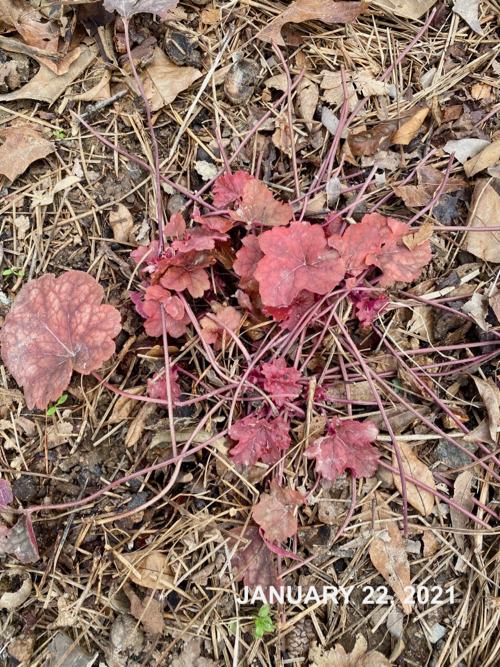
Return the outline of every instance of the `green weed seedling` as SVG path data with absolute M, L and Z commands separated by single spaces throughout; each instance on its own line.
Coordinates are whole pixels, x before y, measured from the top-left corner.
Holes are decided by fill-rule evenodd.
M 272 621 L 269 615 L 270 609 L 270 604 L 264 604 L 260 609 L 257 616 L 254 620 L 255 626 L 255 634 L 254 632 L 256 638 L 262 638 L 265 633 L 269 633 L 275 630 L 275 626 Z
M 55 414 L 56 410 L 60 405 L 64 404 L 68 397 L 68 396 L 69 395 L 65 394 L 59 398 L 56 403 L 56 404 L 47 409 L 47 416 L 51 416 Z
M 2 272 L 2 275 L 5 276 L 13 275 L 17 277 L 26 275 L 25 274 L 24 270 L 13 268 L 9 268 L 11 269 L 7 269 Z

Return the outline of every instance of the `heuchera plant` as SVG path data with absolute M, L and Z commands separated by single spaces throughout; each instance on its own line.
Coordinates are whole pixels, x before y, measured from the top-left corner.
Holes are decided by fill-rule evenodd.
M 160 175 L 159 154 L 148 101 L 130 55 L 128 23 L 132 14 L 148 11 L 164 18 L 177 0 L 105 0 L 105 8 L 119 12 L 124 20 L 126 44 L 133 75 L 144 101 L 154 155 L 153 167 L 110 143 L 80 118 L 80 122 L 106 145 L 138 163 L 155 177 L 159 239 L 132 252 L 141 283 L 130 296 L 149 336 L 163 339 L 165 367 L 148 380 L 148 397 L 129 395 L 105 382 L 106 387 L 135 399 L 155 401 L 168 408 L 174 458 L 116 481 L 89 497 L 73 503 L 42 507 L 46 510 L 78 506 L 133 478 L 157 468 L 175 464 L 174 472 L 162 491 L 145 505 L 160 499 L 173 487 L 182 459 L 226 434 L 231 441 L 230 458 L 235 465 L 250 466 L 260 462 L 271 467 L 268 490 L 251 510 L 253 524 L 232 528 L 229 543 L 234 577 L 250 586 L 280 585 L 272 554 L 298 557 L 279 545 L 297 532 L 297 509 L 308 501 L 302 493 L 284 485 L 283 462 L 292 443 L 291 417 L 304 419 L 310 362 L 334 319 L 360 365 L 364 363 L 336 313 L 340 301 L 349 302 L 362 326 L 370 326 L 390 303 L 383 289 L 398 281 L 408 283 L 418 278 L 431 257 L 429 239 L 409 250 L 404 241 L 411 231 L 406 223 L 371 211 L 357 223 L 337 212 L 321 223 L 304 219 L 289 202 L 278 201 L 268 187 L 256 177 L 243 171 L 231 172 L 230 163 L 220 146 L 227 168 L 212 184 L 212 204 L 189 192 Z M 56 401 L 68 386 L 73 370 L 87 374 L 99 369 L 114 353 L 114 339 L 120 331 L 120 313 L 113 307 L 101 304 L 105 292 L 92 277 L 79 271 L 69 271 L 57 278 L 49 274 L 26 284 L 15 301 L 1 333 L 3 362 L 24 389 L 28 407 L 45 409 L 50 401 Z M 180 366 L 172 366 L 168 354 L 168 338 L 182 338 L 192 326 L 214 371 L 227 386 L 206 396 L 229 392 L 207 412 L 178 455 L 172 408 L 181 402 Z M 353 478 L 374 476 L 380 458 L 374 444 L 379 431 L 373 422 L 334 418 L 328 424 L 328 433 L 311 441 L 300 460 L 305 468 L 312 459 L 318 479 L 334 480 L 348 470 Z M 13 528 L 0 527 L 0 552 L 16 554 L 25 563 L 37 558 L 30 516 L 40 508 L 30 508 Z M 182 192 L 196 204 L 187 220 L 177 212 L 166 222 L 161 201 L 161 179 Z M 227 429 L 193 448 L 196 434 L 229 397 L 231 405 Z M 238 377 L 228 376 L 217 359 L 230 348 L 240 351 Z M 9 484 L 0 479 L 0 506 L 7 507 L 13 500 Z M 303 342 L 307 333 L 314 333 L 314 347 L 301 366 Z M 323 179 L 328 161 L 333 158 L 341 133 L 339 129 L 323 167 L 318 171 L 318 183 Z M 245 333 L 254 326 L 269 335 L 269 342 L 260 343 Z M 315 396 L 326 395 L 321 385 L 317 386 Z M 340 118 L 346 123 L 347 99 Z M 119 515 L 123 519 L 143 506 Z M 297 351 L 292 359 L 290 351 L 297 341 Z M 276 49 L 285 68 L 287 63 Z

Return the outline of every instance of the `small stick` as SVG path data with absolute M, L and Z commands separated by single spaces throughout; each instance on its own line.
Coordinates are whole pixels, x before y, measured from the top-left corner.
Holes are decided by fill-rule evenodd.
M 86 107 L 86 111 L 81 115 L 77 121 L 78 124 L 82 118 L 84 119 L 93 114 L 107 107 L 116 101 L 120 99 L 126 94 L 128 93 L 128 89 L 123 89 L 111 97 L 96 103 L 97 104 L 90 104 Z

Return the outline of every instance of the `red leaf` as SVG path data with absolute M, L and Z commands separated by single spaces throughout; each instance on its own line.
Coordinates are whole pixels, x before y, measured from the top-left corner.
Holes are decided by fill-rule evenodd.
M 158 255 L 159 241 L 153 241 L 147 246 L 140 246 L 130 253 L 130 257 L 138 264 L 144 260 L 144 265 L 141 270 L 144 270 L 147 266 L 147 265 L 152 263 L 158 259 Z
M 231 340 L 231 337 L 225 329 L 216 321 L 207 316 L 200 319 L 203 337 L 208 344 L 212 344 L 215 350 L 224 350 Z M 233 332 L 237 330 L 241 321 L 241 316 L 234 307 L 229 306 L 225 307 L 220 307 L 216 314 L 217 319 L 229 328 Z
M 204 271 L 204 267 L 209 266 L 213 261 L 208 253 L 193 250 L 183 253 L 179 253 L 176 257 L 160 260 L 158 264 L 158 274 L 161 276 L 159 281 L 164 288 L 181 292 L 186 288 L 194 299 L 203 296 L 204 292 L 209 289 L 210 285 L 207 273 Z
M 277 228 L 264 232 L 259 238 L 260 249 L 266 254 L 260 261 L 255 272 L 255 277 L 259 283 L 259 290 L 264 305 L 279 308 L 289 306 L 302 289 L 322 295 L 332 290 L 344 278 L 345 264 L 336 251 L 328 250 L 325 235 L 320 225 L 312 225 L 307 222 L 292 222 L 289 228 Z
M 259 533 L 259 528 L 255 526 L 248 526 L 243 532 L 243 527 L 239 526 L 229 531 L 233 537 L 228 540 L 228 548 L 231 553 L 231 560 L 232 572 L 236 581 L 243 581 L 246 586 L 253 590 L 258 586 L 262 587 L 263 593 L 267 596 L 271 586 L 278 588 L 282 584 L 275 566 L 272 554 L 266 546 Z M 237 551 L 232 552 L 238 543 Z
M 39 279 L 28 282 L 22 289 L 8 314 L 0 336 L 2 343 L 2 359 L 14 378 L 24 388 L 28 409 L 35 407 L 45 409 L 49 403 L 58 399 L 69 384 L 73 370 L 86 374 L 101 367 L 113 354 L 115 350 L 113 339 L 121 331 L 120 314 L 113 306 L 100 305 L 105 291 L 91 276 L 79 271 L 69 271 L 56 279 L 51 273 Z
M 293 217 L 293 208 L 291 204 L 278 202 L 274 197 L 270 189 L 257 179 L 252 179 L 243 187 L 243 194 L 240 206 L 234 211 L 229 211 L 229 215 L 235 220 L 244 222 L 249 226 L 255 224 L 265 226 L 276 226 L 287 225 Z
M 292 302 L 289 306 L 281 308 L 276 308 L 265 306 L 261 309 L 265 315 L 273 317 L 274 321 L 280 322 L 280 328 L 283 329 L 291 330 L 299 323 L 302 318 L 315 302 L 315 298 L 312 293 L 302 290 Z
M 234 221 L 222 216 L 218 215 L 210 215 L 200 216 L 199 211 L 190 217 L 191 219 L 198 223 L 203 225 L 206 228 L 212 231 L 224 233 L 230 230 L 234 225 Z
M 163 370 L 155 374 L 153 378 L 148 380 L 148 393 L 149 397 L 167 401 L 168 399 L 165 373 L 163 368 Z M 174 402 L 178 401 L 182 393 L 182 391 L 177 381 L 178 379 L 178 370 L 173 366 L 170 370 L 170 384 L 173 403 Z
M 270 363 L 262 363 L 261 366 L 262 373 L 266 379 L 264 382 L 264 388 L 269 394 L 276 406 L 281 407 L 288 401 L 296 398 L 301 395 L 302 389 L 296 382 L 301 379 L 302 375 L 299 371 L 292 367 L 287 366 L 285 359 L 279 358 Z
M 157 15 L 163 19 L 167 18 L 171 10 L 177 6 L 179 0 L 104 0 L 104 8 L 109 12 L 115 11 L 123 17 L 129 18 L 134 15 L 140 13 L 148 13 Z
M 316 459 L 316 472 L 326 479 L 332 481 L 349 469 L 355 477 L 370 477 L 374 475 L 377 469 L 379 457 L 377 449 L 370 444 L 375 440 L 379 432 L 377 428 L 373 422 L 367 421 L 362 423 L 351 420 L 342 421 L 336 418 L 330 423 L 329 435 L 318 439 L 304 452 L 304 456 L 310 459 Z
M 178 296 L 172 296 L 170 292 L 159 285 L 154 285 L 147 288 L 145 294 L 145 299 L 142 306 L 142 310 L 147 318 L 144 324 L 147 335 L 154 337 L 161 337 L 163 332 L 161 312 L 161 304 L 163 304 L 165 311 L 165 321 L 167 333 L 175 338 L 178 338 L 186 333 L 186 328 L 190 321 L 181 300 Z
M 10 483 L 6 480 L 0 477 L 0 507 L 6 507 L 13 502 L 13 495 Z
M 229 237 L 225 234 L 212 231 L 203 227 L 199 227 L 190 230 L 185 234 L 183 240 L 173 241 L 172 246 L 177 252 L 186 253 L 193 250 L 200 251 L 214 249 L 216 241 L 226 241 Z
M 369 294 L 365 292 L 354 291 L 350 293 L 350 298 L 354 303 L 356 311 L 356 316 L 364 328 L 365 327 L 371 326 L 375 320 L 385 309 L 388 303 L 388 299 L 385 294 L 381 294 L 374 298 L 370 298 Z
M 175 237 L 179 238 L 179 239 L 183 237 L 186 231 L 186 224 L 184 218 L 180 212 L 175 212 L 171 217 L 169 222 L 164 226 L 163 232 L 165 236 Z
M 37 562 L 39 558 L 37 543 L 29 516 L 25 516 L 20 518 L 18 522 L 10 529 L 5 526 L 0 526 L 0 553 L 14 555 L 22 564 L 28 564 Z
M 260 260 L 264 256 L 260 248 L 259 240 L 255 235 L 249 234 L 242 239 L 242 246 L 236 254 L 236 259 L 233 264 L 233 269 L 241 278 L 240 283 L 241 289 L 248 289 L 251 291 L 256 291 L 258 286 L 254 276 L 255 271 Z
M 226 174 L 217 178 L 213 186 L 214 197 L 213 202 L 214 206 L 221 209 L 226 209 L 229 204 L 241 199 L 244 186 L 250 181 L 255 180 L 248 172 L 238 171 L 232 174 Z
M 281 542 L 288 538 L 293 536 L 297 531 L 297 516 L 294 512 L 294 508 L 302 505 L 305 501 L 305 497 L 300 493 L 291 489 L 283 489 L 279 484 L 277 480 L 273 479 L 270 486 L 270 494 L 261 494 L 259 503 L 252 508 L 252 516 L 254 520 L 263 530 L 264 536 L 266 540 Z
M 430 244 L 428 240 L 410 251 L 401 240 L 410 233 L 407 224 L 393 218 L 387 218 L 379 214 L 375 213 L 364 216 L 360 223 L 349 226 L 342 236 L 335 234 L 329 238 L 328 244 L 338 250 L 345 261 L 348 273 L 356 277 L 369 266 L 374 265 L 381 269 L 383 274 L 379 284 L 384 287 L 390 285 L 395 281 L 411 282 L 420 276 L 421 270 L 431 260 Z
M 289 433 L 289 426 L 281 416 L 273 420 L 261 419 L 249 416 L 234 423 L 229 430 L 229 435 L 233 440 L 237 440 L 238 444 L 231 449 L 230 455 L 235 463 L 247 466 L 255 464 L 259 459 L 267 464 L 274 464 L 282 457 L 282 451 L 288 450 L 291 441 Z

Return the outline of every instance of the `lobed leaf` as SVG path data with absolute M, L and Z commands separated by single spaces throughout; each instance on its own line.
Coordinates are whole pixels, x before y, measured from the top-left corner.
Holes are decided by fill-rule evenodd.
M 281 416 L 270 420 L 249 416 L 234 423 L 229 430 L 229 435 L 233 440 L 237 440 L 238 444 L 231 449 L 230 456 L 235 463 L 247 466 L 256 464 L 259 459 L 268 464 L 277 463 L 282 455 L 282 451 L 288 450 L 291 442 L 288 424 Z
M 98 369 L 111 357 L 115 350 L 113 339 L 121 331 L 120 312 L 110 305 L 100 305 L 105 292 L 94 278 L 81 271 L 70 271 L 57 278 L 52 274 L 48 274 L 39 279 L 30 281 L 23 287 L 6 318 L 0 337 L 2 344 L 2 359 L 15 379 L 24 389 L 28 408 L 36 407 L 43 409 L 61 396 L 69 384 L 73 370 L 86 374 Z
M 287 366 L 285 359 L 280 358 L 268 363 L 261 363 L 261 371 L 265 378 L 264 384 L 264 388 L 270 395 L 273 401 L 277 407 L 282 407 L 287 401 L 292 400 L 301 395 L 302 387 L 296 383 L 301 379 L 302 375 L 299 371 L 292 367 Z
M 281 542 L 294 535 L 297 531 L 297 516 L 294 510 L 305 502 L 305 498 L 300 492 L 287 488 L 282 488 L 276 479 L 272 479 L 270 486 L 270 494 L 262 494 L 258 504 L 253 507 L 252 512 L 252 517 L 257 524 L 262 528 L 264 536 L 266 540 Z
M 167 18 L 170 11 L 177 6 L 179 0 L 104 0 L 104 8 L 109 12 L 115 11 L 121 16 L 125 18 L 129 18 L 134 15 L 140 13 L 148 13 L 156 15 L 163 19 Z

